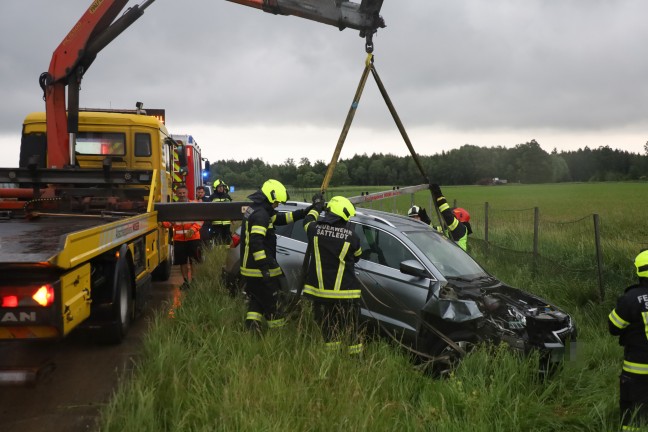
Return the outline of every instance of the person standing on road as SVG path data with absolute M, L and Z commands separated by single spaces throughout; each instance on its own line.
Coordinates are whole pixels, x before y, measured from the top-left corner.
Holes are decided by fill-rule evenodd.
M 270 329 L 285 326 L 285 318 L 279 308 L 278 295 L 280 288 L 279 278 L 284 275 L 276 260 L 276 242 L 275 225 L 285 225 L 304 218 L 311 208 L 282 213 L 276 212 L 276 207 L 281 203 L 285 203 L 288 199 L 286 188 L 277 180 L 269 179 L 254 193 L 247 197 L 253 202 L 244 213 L 241 228 L 240 263 L 240 273 L 246 284 L 245 290 L 249 300 L 245 323 L 248 329 L 262 334 L 264 319 Z
M 211 224 L 211 220 L 205 220 L 202 224 L 200 231 L 201 245 L 203 251 L 207 248 L 210 237 L 209 231 Z M 195 194 L 197 202 L 209 202 L 209 197 L 207 197 L 204 186 L 197 186 Z
M 192 271 L 193 263 L 200 262 L 200 230 L 202 225 L 202 221 L 183 221 L 181 222 L 162 222 L 164 228 L 173 228 L 174 254 L 174 265 L 180 265 L 181 271 L 184 281 L 180 289 L 188 289 L 192 281 Z M 189 202 L 188 195 L 188 188 L 184 185 L 179 185 L 175 192 L 179 202 Z
M 648 248 L 637 255 L 634 262 L 638 279 L 638 284 L 628 287 L 622 296 L 618 298 L 616 306 L 608 316 L 609 332 L 613 335 L 619 337 L 619 344 L 624 347 L 624 359 L 623 366 L 619 381 L 620 391 L 620 413 L 623 430 L 639 430 L 638 427 L 648 426 Z
M 464 208 L 454 208 L 449 205 L 445 197 L 444 197 L 438 184 L 431 184 L 430 189 L 441 214 L 450 232 L 451 237 L 465 252 L 467 249 L 468 236 L 473 233 L 470 224 L 470 215 Z M 412 206 L 408 212 L 408 216 L 415 219 L 430 225 L 431 221 L 424 208 L 417 206 Z
M 210 239 L 217 245 L 231 244 L 231 221 L 227 220 L 215 220 L 211 221 L 210 230 Z M 229 186 L 220 179 L 217 179 L 213 185 L 215 189 L 213 193 L 209 198 L 209 201 L 214 202 L 231 202 L 232 200 L 229 194 Z
M 308 240 L 307 254 L 304 258 L 307 262 L 305 281 L 303 292 L 312 301 L 315 320 L 320 329 L 327 348 L 335 350 L 346 341 L 349 354 L 359 354 L 363 347 L 358 330 L 361 290 L 355 275 L 355 264 L 360 258 L 362 252 L 358 235 L 348 227 L 348 220 L 355 215 L 355 207 L 346 197 L 335 196 L 328 202 L 324 216 L 318 217 L 324 205 L 322 195 L 318 194 L 313 197 L 313 207 L 305 217 L 304 224 Z

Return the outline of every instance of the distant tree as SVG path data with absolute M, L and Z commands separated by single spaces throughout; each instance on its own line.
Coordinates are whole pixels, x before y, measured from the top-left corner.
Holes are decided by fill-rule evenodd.
M 344 186 L 350 184 L 350 178 L 346 164 L 343 162 L 339 162 L 336 166 L 331 180 L 331 184 L 335 186 Z

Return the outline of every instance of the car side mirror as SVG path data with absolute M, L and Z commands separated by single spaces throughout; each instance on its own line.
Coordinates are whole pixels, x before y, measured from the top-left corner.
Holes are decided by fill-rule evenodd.
M 406 260 L 401 262 L 399 267 L 401 272 L 405 274 L 420 278 L 430 278 L 430 273 L 423 267 L 421 263 L 416 260 Z

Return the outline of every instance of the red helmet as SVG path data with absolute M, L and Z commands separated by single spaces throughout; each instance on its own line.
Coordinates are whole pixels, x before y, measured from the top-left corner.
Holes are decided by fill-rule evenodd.
M 455 208 L 454 207 L 453 212 L 455 216 L 460 222 L 465 223 L 469 222 L 470 220 L 470 215 L 467 210 L 466 210 L 462 208 Z

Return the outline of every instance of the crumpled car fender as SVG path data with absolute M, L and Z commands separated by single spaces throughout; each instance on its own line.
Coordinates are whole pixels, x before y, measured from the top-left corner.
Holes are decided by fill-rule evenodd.
M 422 310 L 445 321 L 450 322 L 462 323 L 477 320 L 483 318 L 483 314 L 479 309 L 477 303 L 471 300 L 447 299 L 440 299 L 433 296 L 424 306 Z

